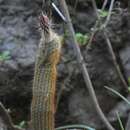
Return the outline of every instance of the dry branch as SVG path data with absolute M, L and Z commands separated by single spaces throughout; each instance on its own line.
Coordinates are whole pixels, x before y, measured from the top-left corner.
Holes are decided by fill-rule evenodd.
M 104 0 L 103 6 L 102 6 L 101 10 L 104 10 L 108 2 L 108 0 Z
M 0 116 L 3 122 L 7 128 L 9 130 L 23 130 L 14 126 L 16 125 L 14 125 L 11 118 L 3 104 L 0 102 Z
M 111 41 L 110 40 L 107 34 L 107 29 L 106 28 L 110 20 L 111 16 L 114 3 L 115 0 L 112 0 L 110 6 L 109 10 L 108 15 L 105 22 L 101 28 L 102 30 L 107 44 L 109 52 L 110 53 L 112 57 L 112 61 L 116 70 L 117 73 L 125 89 L 128 90 L 128 86 L 126 81 L 125 80 L 123 76 L 119 65 L 118 64 L 114 51 L 112 47 Z M 92 0 L 93 7 L 97 16 L 97 18 L 99 22 L 97 23 L 101 23 L 101 21 L 100 17 L 98 13 L 98 10 L 96 6 L 95 0 Z M 93 37 L 97 31 L 98 30 L 95 30 L 93 35 L 91 36 Z M 89 47 L 90 46 L 92 41 L 89 43 Z
M 108 121 L 101 109 L 97 100 L 95 92 L 93 88 L 93 86 L 88 73 L 85 63 L 81 54 L 80 49 L 75 38 L 75 34 L 71 20 L 67 5 L 66 4 L 65 0 L 59 0 L 60 6 L 62 9 L 63 13 L 65 16 L 67 20 L 67 29 L 69 30 L 69 34 L 70 38 L 72 44 L 77 57 L 77 61 L 78 61 L 83 75 L 86 86 L 93 101 L 94 106 L 97 112 L 101 119 L 108 129 L 109 130 L 115 130 Z

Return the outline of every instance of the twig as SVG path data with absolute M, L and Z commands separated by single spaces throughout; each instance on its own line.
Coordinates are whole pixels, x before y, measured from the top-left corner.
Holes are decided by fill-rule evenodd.
M 121 130 L 125 130 L 122 122 L 118 112 L 116 112 L 117 117 Z
M 0 101 L 0 115 L 4 123 L 7 127 L 9 130 L 23 130 L 14 126 L 16 125 L 14 125 L 11 118 L 6 109 Z
M 72 44 L 77 57 L 77 61 L 78 61 L 83 75 L 86 86 L 93 101 L 94 106 L 98 114 L 103 122 L 109 130 L 115 130 L 108 121 L 101 109 L 97 100 L 95 92 L 91 81 L 89 75 L 84 61 L 80 51 L 79 47 L 75 38 L 75 34 L 72 23 L 71 24 L 71 19 L 69 13 L 65 0 L 59 0 L 60 5 L 65 16 L 68 22 L 67 23 L 67 27 L 69 31 L 70 39 Z
M 120 93 L 113 89 L 107 86 L 103 86 L 110 91 L 118 96 L 123 100 L 129 105 L 130 105 L 130 101 L 126 98 L 120 94 Z M 129 113 L 127 122 L 125 128 L 125 130 L 130 130 L 130 113 Z
M 109 10 L 109 12 L 104 25 L 103 26 L 103 31 L 107 44 L 109 51 L 112 57 L 113 63 L 117 72 L 120 79 L 122 83 L 126 89 L 127 91 L 128 87 L 128 86 L 124 78 L 120 69 L 120 66 L 118 65 L 116 57 L 114 53 L 114 50 L 113 50 L 111 42 L 106 32 L 106 27 L 108 24 L 109 23 L 112 12 L 113 6 L 115 0 L 112 0 L 111 3 Z
M 75 12 L 79 1 L 77 0 L 76 0 L 74 6 L 74 7 Z
M 109 23 L 112 12 L 113 6 L 115 0 L 112 0 L 111 3 L 109 10 L 109 12 L 105 22 L 105 25 L 104 23 L 102 27 L 101 27 L 104 34 L 105 38 L 108 48 L 109 51 L 112 57 L 112 60 L 118 75 L 122 83 L 126 90 L 128 89 L 128 86 L 123 76 L 119 66 L 117 62 L 116 55 L 115 57 L 114 51 L 112 47 L 111 42 L 106 32 L 107 28 L 106 30 L 106 27 L 108 24 Z M 94 0 L 92 0 L 93 4 L 93 9 L 94 7 L 95 12 L 97 15 L 98 20 L 101 22 L 100 19 L 100 17 L 97 10 L 96 4 Z
M 103 6 L 102 6 L 101 10 L 104 10 L 108 2 L 108 0 L 104 0 Z
M 2 119 L 8 128 L 13 129 L 13 125 L 14 126 L 12 121 L 8 113 L 2 103 L 0 103 L 0 115 Z
M 123 76 L 119 66 L 117 62 L 116 55 L 115 57 L 114 51 L 111 44 L 110 39 L 109 39 L 105 30 L 105 29 L 104 27 L 103 31 L 107 44 L 109 51 L 112 57 L 112 60 L 116 70 L 121 81 L 126 90 L 128 90 L 128 86 Z
M 77 129 L 81 129 L 86 130 L 84 129 L 89 130 L 95 130 L 95 129 L 88 126 L 79 124 L 80 125 L 69 125 L 56 128 L 56 130 L 60 130 L 71 129 L 75 129 L 73 128 Z
M 105 28 L 108 24 L 109 23 L 112 12 L 113 7 L 115 0 L 112 0 L 110 6 L 108 15 L 105 22 L 104 26 Z
M 88 43 L 87 48 L 87 49 L 91 49 L 91 44 L 95 35 L 98 30 L 99 29 L 97 29 L 101 22 L 100 17 L 99 18 L 98 12 L 95 1 L 93 0 L 92 1 L 92 5 L 97 18 L 97 20 L 93 28 L 93 30 Z
M 93 28 L 93 31 L 89 40 L 87 47 L 89 50 L 91 48 L 91 44 L 94 37 L 96 33 L 97 31 L 98 33 L 98 29 L 97 29 L 100 24 L 101 24 L 101 20 L 99 15 L 98 12 L 96 4 L 94 0 L 92 0 L 92 5 L 96 15 L 97 19 L 98 19 L 95 24 Z M 104 0 L 103 7 L 102 5 L 101 11 L 103 11 L 108 1 L 109 0 Z
M 96 33 L 98 30 L 97 28 L 99 24 L 99 20 L 97 20 L 94 26 L 89 40 L 87 45 L 87 49 L 91 49 L 91 45 L 94 37 Z
M 123 100 L 129 105 L 130 105 L 130 101 L 126 98 L 120 94 L 120 93 L 113 89 L 107 86 L 104 86 L 104 87 L 118 96 Z

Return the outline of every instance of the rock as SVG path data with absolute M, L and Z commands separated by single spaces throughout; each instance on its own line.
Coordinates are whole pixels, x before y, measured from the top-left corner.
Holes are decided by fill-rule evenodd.
M 11 70 L 14 71 L 12 70 L 17 71 L 18 71 L 18 66 L 17 62 L 16 62 L 13 60 L 8 60 L 4 62 L 5 66 Z
M 0 0 L 0 4 L 1 3 L 5 0 Z
M 69 99 L 69 111 L 70 117 L 68 117 L 72 120 L 73 124 L 84 124 L 89 125 L 93 127 L 99 128 L 101 124 L 101 122 L 98 116 L 94 116 L 98 114 L 96 113 L 94 107 L 93 109 L 93 104 L 91 98 L 88 96 L 86 95 L 89 95 L 87 91 L 88 90 L 86 90 L 82 88 L 79 89 L 77 91 L 77 89 L 73 92 Z
M 129 77 L 130 79 L 130 43 L 128 43 L 128 46 L 127 46 L 120 50 L 122 51 L 119 52 L 122 64 L 122 65 L 124 69 L 125 74 L 128 80 Z
M 121 118 L 127 118 L 129 114 L 130 110 L 130 104 L 126 103 L 128 102 L 122 101 L 118 103 L 117 103 L 114 108 L 110 111 L 108 115 L 108 119 L 111 121 L 116 121 L 117 119 L 117 112 L 118 112 Z M 126 99 L 129 101 L 130 100 L 130 96 L 129 95 Z
M 27 44 L 23 46 L 24 45 L 18 45 L 20 46 L 16 48 L 12 53 L 12 57 L 14 57 L 14 58 L 17 63 L 18 64 L 22 67 L 24 68 L 32 65 L 33 63 L 34 65 L 36 50 L 36 45 L 34 44 L 28 44 L 30 43 Z
M 81 12 L 77 12 L 75 17 L 75 14 L 72 15 L 74 15 L 73 22 L 76 32 L 78 31 L 79 33 L 79 31 L 85 33 L 89 33 L 90 32 L 90 28 L 92 27 L 95 22 L 96 18 L 95 15 L 96 14 L 92 12 L 87 14 L 88 13 Z

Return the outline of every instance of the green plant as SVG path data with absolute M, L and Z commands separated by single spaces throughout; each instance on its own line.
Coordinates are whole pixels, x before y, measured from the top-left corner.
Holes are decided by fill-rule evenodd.
M 104 87 L 107 89 L 118 96 L 122 99 L 129 105 L 130 105 L 130 101 L 128 100 L 118 92 L 115 90 L 106 86 Z M 122 122 L 118 112 L 116 112 L 117 117 L 121 130 L 125 130 Z
M 78 44 L 82 46 L 82 45 L 86 45 L 89 39 L 88 35 L 85 35 L 81 33 L 76 33 L 75 36 L 78 43 Z
M 10 52 L 9 51 L 5 51 L 1 53 L 0 54 L 0 61 L 4 61 L 10 59 Z
M 26 122 L 25 121 L 22 121 L 17 125 L 14 126 L 20 129 L 25 128 Z
M 123 100 L 130 105 L 130 101 L 128 100 L 118 92 L 115 90 L 106 86 L 105 87 L 105 88 L 118 96 Z
M 108 11 L 102 10 L 99 11 L 99 16 L 102 18 L 107 17 L 108 13 Z
M 121 130 L 125 130 L 122 122 L 118 112 L 116 112 L 117 117 Z

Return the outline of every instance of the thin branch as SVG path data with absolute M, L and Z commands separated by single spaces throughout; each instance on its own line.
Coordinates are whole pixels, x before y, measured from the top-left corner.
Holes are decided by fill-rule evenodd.
M 60 130 L 71 129 L 77 129 L 90 130 L 95 130 L 95 129 L 85 125 L 77 124 L 79 125 L 69 125 L 56 128 L 56 130 Z
M 4 123 L 7 127 L 9 130 L 23 130 L 21 129 L 16 127 L 13 123 L 11 118 L 3 104 L 0 102 L 0 116 L 2 119 Z
M 65 0 L 59 0 L 60 5 L 65 16 L 68 22 L 67 23 L 67 27 L 69 31 L 70 39 L 72 44 L 77 57 L 77 61 L 78 61 L 83 75 L 86 86 L 93 101 L 94 106 L 103 123 L 105 124 L 108 129 L 109 130 L 115 130 L 112 126 L 108 121 L 101 109 L 100 107 L 97 99 L 96 96 L 93 86 L 88 73 L 86 66 L 80 51 L 79 47 L 75 38 L 75 34 L 71 20 L 67 5 L 66 4 Z
M 90 37 L 87 45 L 87 49 L 91 49 L 91 45 L 94 37 L 96 33 L 98 30 L 97 28 L 99 24 L 99 20 L 97 20 L 94 26 Z
M 109 39 L 107 34 L 105 30 L 105 28 L 103 31 L 107 44 L 109 51 L 112 57 L 112 60 L 118 75 L 122 83 L 126 90 L 128 90 L 128 86 L 124 78 L 120 69 L 120 67 L 118 63 L 117 62 L 116 55 L 115 57 L 114 51 L 111 44 L 110 39 Z
M 91 44 L 94 37 L 96 33 L 96 31 L 97 33 L 99 29 L 97 29 L 99 25 L 100 27 L 101 22 L 101 18 L 100 18 L 96 4 L 95 0 L 92 0 L 92 5 L 97 18 L 97 20 L 93 28 L 93 31 L 90 37 L 87 47 L 88 49 L 91 48 Z M 105 0 L 103 4 L 103 6 L 105 6 L 107 6 L 104 4 L 107 4 L 107 0 Z M 101 12 L 102 11 L 105 9 L 102 7 L 102 8 Z
M 120 69 L 120 67 L 118 63 L 117 64 L 117 60 L 113 49 L 112 46 L 111 42 L 106 32 L 106 27 L 108 24 L 109 23 L 112 12 L 113 7 L 114 3 L 115 0 L 112 0 L 111 3 L 109 10 L 109 12 L 104 25 L 102 26 L 104 26 L 103 31 L 107 44 L 109 51 L 112 57 L 113 63 L 114 65 L 118 75 L 122 83 L 126 89 L 127 91 L 128 87 L 128 86 L 124 78 Z
M 128 87 L 127 83 L 124 78 L 120 69 L 120 66 L 118 65 L 116 57 L 114 51 L 112 47 L 111 42 L 106 32 L 107 28 L 106 30 L 106 27 L 108 24 L 109 23 L 112 12 L 113 7 L 114 3 L 115 0 L 112 0 L 110 6 L 107 18 L 106 19 L 105 24 L 101 27 L 104 34 L 105 38 L 108 48 L 109 51 L 112 57 L 112 60 L 118 75 L 122 83 L 126 90 L 128 89 Z M 95 0 L 92 0 L 93 6 L 94 9 L 96 14 L 97 14 L 97 17 L 100 22 L 99 23 L 101 22 L 100 17 L 98 13 L 96 5 Z
M 93 0 L 92 1 L 92 5 L 95 13 L 98 20 L 96 22 L 93 28 L 93 31 L 90 37 L 87 47 L 88 49 L 91 48 L 91 44 L 94 37 L 96 33 L 97 31 L 98 33 L 98 29 L 97 29 L 100 24 L 101 24 L 101 20 L 99 15 L 98 12 L 96 4 L 97 3 Z M 108 1 L 109 0 L 105 0 L 102 7 L 101 11 L 103 11 Z
M 122 122 L 120 116 L 118 112 L 116 112 L 117 117 L 121 130 L 125 130 Z
M 0 104 L 0 115 L 5 124 L 8 128 L 13 129 L 13 125 L 14 126 L 11 118 L 5 108 L 1 102 Z
M 108 0 L 104 0 L 103 6 L 102 6 L 101 10 L 104 10 L 108 2 Z
M 77 0 L 76 0 L 74 6 L 74 7 L 75 12 L 79 1 Z
M 110 6 L 108 15 L 105 22 L 104 26 L 105 28 L 108 24 L 109 23 L 112 12 L 113 7 L 115 0 L 112 0 Z
M 122 95 L 117 91 L 107 86 L 103 86 L 110 91 L 115 94 L 123 100 L 129 105 L 130 105 L 130 101 Z
M 107 86 L 103 86 L 111 92 L 115 94 L 121 98 L 123 100 L 129 105 L 130 105 L 130 101 L 122 95 L 117 91 Z M 130 130 L 130 113 L 129 113 L 127 122 L 125 128 L 125 130 Z
M 96 33 L 98 30 L 99 29 L 97 29 L 101 22 L 100 17 L 99 17 L 97 8 L 96 4 L 94 0 L 92 0 L 92 5 L 97 18 L 97 20 L 93 28 L 93 30 L 88 43 L 87 48 L 87 49 L 91 49 L 91 45 L 94 37 Z
M 100 17 L 100 15 L 99 17 L 97 6 L 95 0 L 92 0 L 92 5 L 95 12 L 96 16 L 99 21 Z

